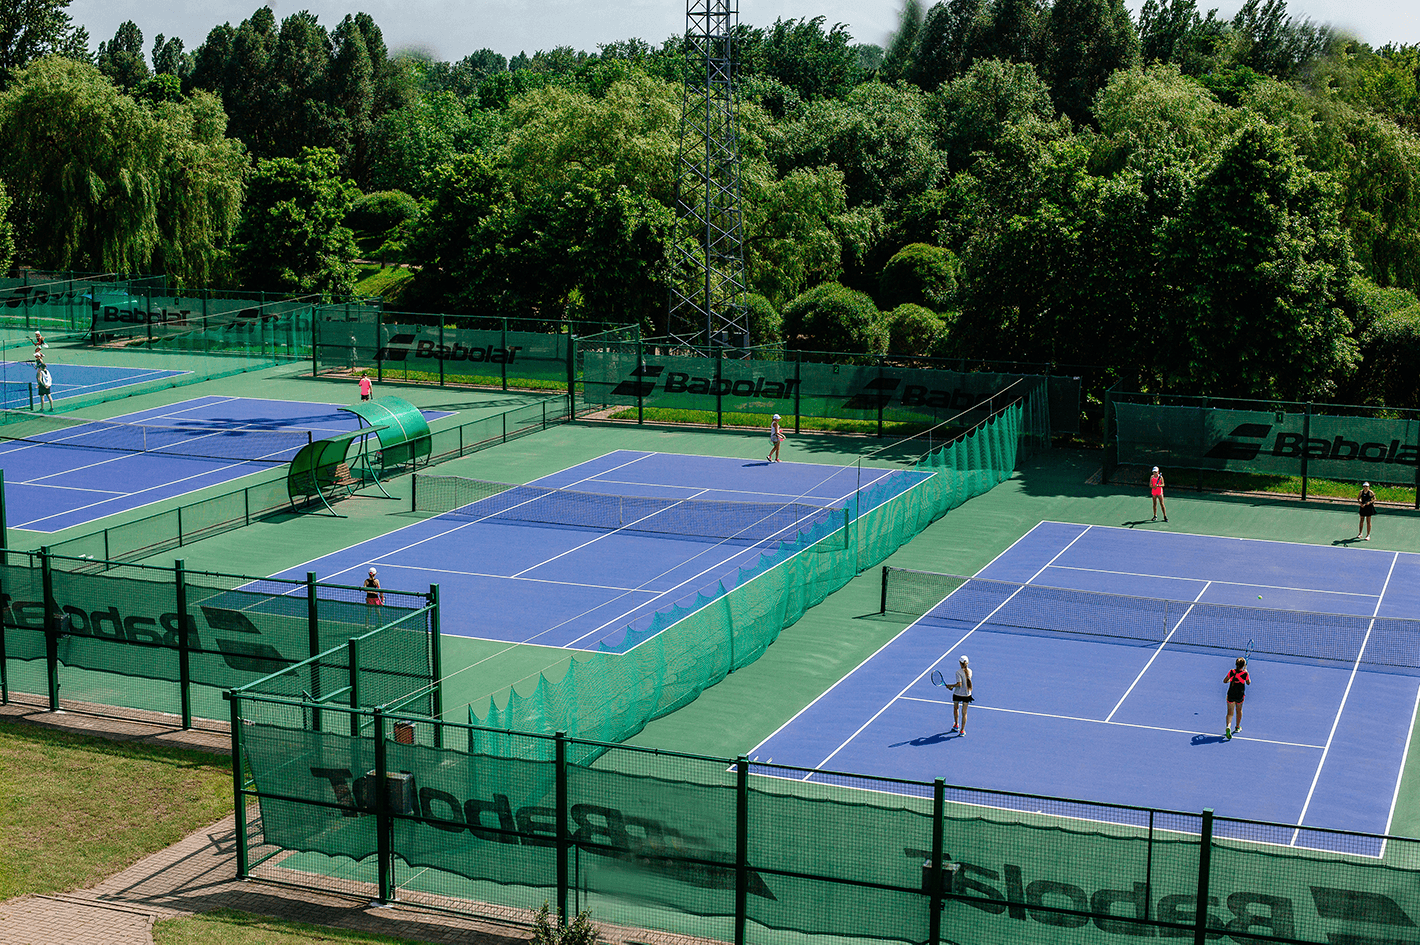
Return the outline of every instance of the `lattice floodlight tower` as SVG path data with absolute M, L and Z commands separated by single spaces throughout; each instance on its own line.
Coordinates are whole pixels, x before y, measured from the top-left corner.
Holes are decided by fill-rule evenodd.
M 666 334 L 684 344 L 747 347 L 749 343 L 749 315 L 742 303 L 745 280 L 739 188 L 740 169 L 733 83 L 735 34 L 738 24 L 737 0 L 687 0 L 687 73 L 682 114 L 678 162 L 677 209 L 678 218 Z

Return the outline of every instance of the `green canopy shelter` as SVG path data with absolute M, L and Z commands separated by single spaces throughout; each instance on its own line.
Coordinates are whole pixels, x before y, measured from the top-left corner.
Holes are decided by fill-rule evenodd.
M 380 444 L 378 460 L 383 470 L 406 465 L 412 467 L 429 458 L 431 451 L 431 433 L 427 422 L 418 408 L 404 399 L 393 396 L 386 396 L 370 401 L 363 401 L 340 409 L 354 414 L 374 429 Z
M 360 442 L 359 456 L 367 458 L 366 466 L 374 477 L 373 464 L 368 462 L 368 444 L 370 436 L 377 436 L 384 427 L 372 426 L 307 444 L 296 454 L 288 468 L 288 493 L 294 507 L 298 497 L 308 500 L 317 497 L 331 514 L 338 515 L 329 503 L 339 489 L 345 489 L 348 496 L 357 485 L 363 484 L 363 475 L 358 479 L 351 474 L 348 454 L 353 444 Z M 376 475 L 375 481 L 384 493 L 383 486 Z

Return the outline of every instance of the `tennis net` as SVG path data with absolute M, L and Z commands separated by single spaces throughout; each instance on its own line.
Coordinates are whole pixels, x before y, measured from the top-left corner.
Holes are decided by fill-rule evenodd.
M 88 419 L 72 416 L 37 414 L 26 411 L 0 410 L 0 441 L 31 443 L 44 446 L 139 453 L 157 453 L 196 458 L 274 463 L 290 462 L 297 450 L 311 442 L 310 431 L 302 431 L 241 427 L 230 428 L 209 425 L 167 426 Z
M 773 540 L 794 541 L 802 533 L 819 527 L 826 535 L 847 522 L 847 510 L 801 503 L 747 502 L 663 498 L 595 493 L 527 485 L 513 485 L 452 476 L 414 475 L 412 506 L 415 511 L 429 511 L 469 520 L 503 521 L 720 540 L 732 540 L 755 544 Z
M 881 612 L 924 616 L 931 621 L 968 631 L 981 624 L 984 629 L 1025 634 L 1095 639 L 1110 643 L 1180 646 L 1243 653 L 1251 642 L 1254 656 L 1306 659 L 1348 668 L 1357 664 L 1370 669 L 1413 674 L 1420 670 L 1420 620 L 1266 608 L 1122 595 L 885 567 L 883 571 Z

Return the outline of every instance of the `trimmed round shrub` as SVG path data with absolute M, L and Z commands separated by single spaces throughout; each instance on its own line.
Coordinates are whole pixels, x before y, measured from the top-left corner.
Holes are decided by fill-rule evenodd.
M 947 319 L 924 307 L 913 303 L 904 303 L 891 311 L 888 316 L 889 336 L 889 353 L 897 356 L 938 357 L 946 341 L 950 325 Z
M 749 313 L 750 341 L 751 345 L 777 344 L 783 340 L 783 317 L 764 296 L 753 293 L 746 293 L 741 296 L 740 302 Z
M 409 194 L 396 190 L 387 190 L 364 195 L 359 198 L 346 216 L 345 225 L 353 229 L 374 233 L 385 232 L 418 216 L 420 211 L 418 202 Z
M 802 350 L 850 353 L 886 354 L 889 337 L 887 321 L 869 296 L 835 283 L 825 283 L 803 293 L 788 304 L 783 313 L 785 338 L 788 346 Z
M 903 247 L 888 262 L 880 275 L 878 301 L 882 308 L 890 310 L 907 303 L 917 304 L 938 312 L 950 309 L 954 304 L 957 291 L 958 260 L 950 250 L 923 243 L 913 243 Z

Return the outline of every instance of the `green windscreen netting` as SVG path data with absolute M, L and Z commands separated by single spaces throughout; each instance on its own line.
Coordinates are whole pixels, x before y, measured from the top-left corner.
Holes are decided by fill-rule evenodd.
M 1207 405 L 1196 398 L 1172 398 L 1173 402 L 1157 403 L 1143 395 L 1112 392 L 1118 465 L 1227 471 L 1415 485 L 1420 457 L 1420 414 L 1409 411 L 1388 411 L 1301 404 L 1255 402 Z
M 424 595 L 386 590 L 381 606 L 368 606 L 363 588 L 316 584 L 315 610 L 310 607 L 306 583 L 199 572 L 183 572 L 189 673 L 195 712 L 207 718 L 226 718 L 221 692 L 280 671 L 317 653 L 391 623 L 404 628 L 417 624 L 424 651 L 431 651 L 432 628 L 422 619 L 428 605 Z M 166 712 L 178 711 L 182 617 L 175 569 L 120 564 L 93 574 L 94 561 L 51 557 L 49 569 L 57 634 L 57 666 L 63 698 Z M 7 664 L 34 660 L 38 665 L 17 669 L 30 682 L 23 690 L 42 694 L 46 654 L 44 559 L 39 555 L 9 553 L 0 569 L 0 597 L 4 598 L 3 629 Z M 428 656 L 408 662 L 409 673 L 427 673 Z M 389 673 L 406 672 L 395 665 Z
M 915 469 L 880 478 L 850 505 L 846 525 L 834 518 L 761 556 L 757 564 L 740 570 L 731 590 L 700 596 L 692 607 L 677 606 L 657 613 L 646 631 L 631 629 L 617 651 L 573 656 L 567 666 L 497 693 L 483 706 L 470 706 L 470 718 L 489 727 L 549 733 L 559 731 L 600 741 L 617 742 L 637 732 L 649 721 L 685 705 L 731 671 L 755 661 L 783 630 L 862 570 L 882 560 L 946 512 L 1011 476 L 1016 464 L 1023 407 L 1019 401 L 979 424 L 971 433 L 925 457 Z
M 668 353 L 648 344 L 600 336 L 578 340 L 580 378 L 577 394 L 578 414 L 624 409 L 683 412 L 661 415 L 666 419 L 693 419 L 703 422 L 728 417 L 735 423 L 766 422 L 778 412 L 793 429 L 809 418 L 927 427 L 958 416 L 962 430 L 971 428 L 1000 406 L 988 404 L 991 395 L 1024 380 L 1043 386 L 1042 396 L 1031 397 L 1025 405 L 1028 415 L 1022 425 L 1024 455 L 1047 447 L 1056 408 L 1078 428 L 1079 380 L 983 372 L 966 372 L 888 364 L 863 355 L 863 363 L 823 363 L 800 359 L 783 360 L 772 357 L 775 352 L 752 352 L 745 358 Z M 980 404 L 977 414 L 965 413 Z
M 343 723 L 318 731 L 300 725 L 291 705 L 242 698 L 241 752 L 248 774 L 243 795 L 260 799 L 262 821 L 240 839 L 280 853 L 253 873 L 318 888 L 375 891 L 405 901 L 467 902 L 467 912 L 496 907 L 533 911 L 546 902 L 591 910 L 596 922 L 719 941 L 774 942 L 793 936 L 807 940 L 995 945 L 1100 945 L 1137 938 L 1363 945 L 1410 942 L 1420 908 L 1420 842 L 1295 827 L 1186 812 L 1001 792 L 913 779 L 863 776 L 601 744 L 594 763 L 578 763 L 589 747 L 566 739 L 563 761 L 540 746 L 553 738 L 501 732 L 509 750 L 491 754 L 462 748 L 482 740 L 473 728 L 414 719 L 415 735 L 386 717 L 380 739 L 369 711 L 354 727 Z M 382 871 L 378 853 L 382 819 L 387 825 L 390 853 Z M 937 849 L 942 877 L 935 903 L 929 878 Z M 382 774 L 386 811 L 378 813 Z

